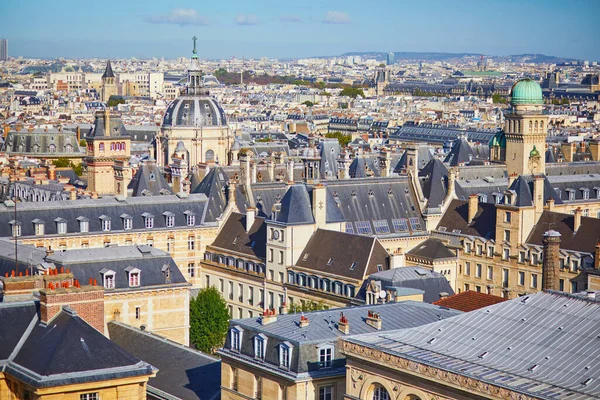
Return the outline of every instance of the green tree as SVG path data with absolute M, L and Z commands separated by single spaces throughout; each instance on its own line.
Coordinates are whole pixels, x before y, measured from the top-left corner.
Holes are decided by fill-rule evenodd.
M 82 176 L 83 174 L 83 164 L 81 164 L 75 165 L 71 164 L 72 168 L 74 171 L 78 176 Z
M 497 93 L 494 93 L 492 97 L 493 103 L 498 104 L 506 104 L 507 101 L 506 100 L 503 96 Z
M 337 139 L 339 143 L 342 148 L 346 147 L 352 140 L 352 136 L 349 134 L 344 134 L 340 132 L 330 132 L 332 133 L 328 133 L 324 136 L 327 138 L 332 138 Z
M 85 139 L 80 139 L 79 142 L 79 146 L 82 147 L 87 147 L 87 143 Z
M 125 100 L 123 99 L 117 99 L 110 97 L 108 103 L 107 102 L 108 107 L 115 107 L 120 104 L 125 104 Z
M 363 89 L 359 88 L 350 87 L 346 87 L 341 91 L 340 96 L 346 96 L 350 97 L 354 99 L 358 96 L 360 95 L 361 97 L 365 98 L 365 95 Z
M 219 77 L 223 76 L 227 74 L 227 70 L 224 68 L 220 68 L 214 71 L 214 76 L 218 78 Z
M 65 158 L 59 158 L 52 161 L 53 165 L 60 168 L 65 168 L 71 166 L 71 163 L 69 159 Z
M 328 309 L 329 307 L 325 305 L 323 301 L 316 302 L 312 301 L 308 301 L 310 302 L 305 302 L 301 304 L 292 303 L 289 308 L 288 312 L 291 314 L 305 312 L 324 310 Z
M 190 342 L 199 350 L 208 353 L 213 353 L 224 344 L 228 328 L 230 318 L 225 301 L 215 286 L 207 288 L 201 289 L 197 296 L 190 301 Z
M 312 107 L 316 104 L 308 100 L 306 102 L 305 100 L 302 104 L 307 106 L 308 107 Z

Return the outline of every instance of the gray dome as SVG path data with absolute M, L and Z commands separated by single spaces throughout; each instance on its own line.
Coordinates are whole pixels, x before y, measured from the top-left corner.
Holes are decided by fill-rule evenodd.
M 166 111 L 163 120 L 163 126 L 170 127 L 197 127 L 224 126 L 227 124 L 224 111 L 214 99 L 205 95 L 185 95 L 177 98 L 171 102 Z

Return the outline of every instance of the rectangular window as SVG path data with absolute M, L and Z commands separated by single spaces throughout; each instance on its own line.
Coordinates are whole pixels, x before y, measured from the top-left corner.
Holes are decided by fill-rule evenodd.
M 537 288 L 537 278 L 538 278 L 537 274 L 531 274 L 531 288 Z
M 493 266 L 488 266 L 487 269 L 487 278 L 488 280 L 492 280 L 493 278 Z
M 564 279 L 559 279 L 559 291 L 564 291 Z
M 331 367 L 332 363 L 333 351 L 333 347 L 329 346 L 327 347 L 321 348 L 319 352 L 319 366 L 322 368 L 326 368 Z
M 210 287 L 210 277 L 211 276 L 207 275 L 205 277 L 205 287 L 208 288 Z
M 577 293 L 578 289 L 577 284 L 577 282 L 573 281 L 571 281 L 571 293 Z
M 504 288 L 508 288 L 509 274 L 509 270 L 507 269 L 503 269 L 503 272 L 502 285 Z
M 57 223 L 57 233 L 60 234 L 66 234 L 67 232 L 67 226 L 66 222 L 61 222 Z
M 279 282 L 284 283 L 284 274 L 283 272 L 279 272 Z
M 284 260 L 284 253 L 283 251 L 279 251 L 279 264 L 283 264 Z
M 44 224 L 42 223 L 36 223 L 35 226 L 35 235 L 38 236 L 43 236 L 44 234 Z
M 525 261 L 525 257 L 526 255 L 524 251 L 520 251 L 519 254 L 519 262 L 523 263 Z
M 195 275 L 195 264 L 193 263 L 188 263 L 188 274 L 190 277 L 194 277 Z
M 467 242 L 465 244 L 465 252 L 467 253 L 471 253 L 471 249 L 472 247 L 471 243 Z
M 358 234 L 365 234 L 370 235 L 373 233 L 371 227 L 371 225 L 369 221 L 357 221 L 356 224 Z
M 129 286 L 131 287 L 135 287 L 139 286 L 139 272 L 130 272 L 129 275 Z
M 235 330 L 232 330 L 231 341 L 231 345 L 232 349 L 239 351 L 240 349 L 240 335 L 239 331 Z
M 274 251 L 271 247 L 271 249 L 269 249 L 269 262 L 273 262 L 274 256 Z
M 102 230 L 105 231 L 110 231 L 111 227 L 111 221 L 107 219 L 103 219 L 105 220 L 102 220 Z
M 521 271 L 520 271 L 518 273 L 518 279 L 519 279 L 518 283 L 520 286 L 524 286 L 525 284 L 525 272 Z
M 470 276 L 470 262 L 465 262 L 465 275 Z
M 136 307 L 135 310 L 135 319 L 138 320 L 140 319 L 141 315 L 141 309 L 140 307 Z
M 96 391 L 95 393 L 91 393 L 81 394 L 80 396 L 80 400 L 97 400 L 99 399 L 98 394 Z
M 510 242 L 511 236 L 511 232 L 509 230 L 505 230 L 504 233 L 504 241 L 509 242 Z
M 380 234 L 389 234 L 390 232 L 389 226 L 387 220 L 374 220 L 373 223 L 375 229 L 375 233 Z
M 193 250 L 195 249 L 195 237 L 193 236 L 189 236 L 188 239 L 188 250 L 192 251 Z
M 476 286 L 476 292 L 481 292 L 481 286 Z
M 229 300 L 233 300 L 234 294 L 234 286 L 232 281 L 229 281 L 228 284 L 228 294 Z
M 255 340 L 255 357 L 258 358 L 262 359 L 264 354 L 264 343 L 263 339 L 257 338 Z
M 149 229 L 153 228 L 154 217 L 146 217 L 145 220 L 145 227 Z
M 108 289 L 113 289 L 115 286 L 114 275 L 112 274 L 106 274 L 108 275 L 104 275 L 104 287 Z
M 333 385 L 328 385 L 330 386 L 323 386 L 319 388 L 319 400 L 333 400 Z M 386 397 L 380 397 L 383 399 Z
M 187 225 L 190 226 L 194 226 L 195 224 L 195 215 L 193 214 L 188 214 L 186 218 Z
M 418 218 L 412 217 L 414 218 L 409 218 L 409 222 L 413 231 L 417 231 L 422 230 L 422 227 L 420 222 Z
M 166 226 L 169 227 L 173 227 L 175 224 L 175 217 L 170 215 L 166 217 Z
M 221 293 L 225 292 L 224 291 L 224 281 L 223 279 L 219 279 L 219 288 Z
M 511 212 L 507 211 L 506 213 L 505 211 L 505 221 L 503 222 L 510 223 L 512 218 Z
M 406 219 L 404 218 L 400 218 L 402 219 L 392 219 L 392 224 L 394 228 L 394 229 L 397 233 L 402 232 L 408 231 L 408 224 Z
M 238 301 L 241 303 L 243 303 L 244 299 L 244 293 L 243 284 L 239 283 L 238 283 Z
M 476 254 L 478 255 L 482 255 L 483 251 L 483 246 L 480 244 L 479 243 L 476 247 Z
M 465 283 L 464 286 L 464 291 L 469 291 L 470 289 L 470 285 L 467 283 Z
M 253 305 L 253 296 L 254 292 L 253 287 L 248 286 L 248 303 L 251 305 Z
M 290 350 L 287 346 L 283 345 L 282 345 L 280 349 L 280 367 L 284 368 L 289 369 L 290 365 Z
M 487 251 L 488 258 L 489 257 L 493 257 L 494 255 L 494 247 L 490 246 L 488 246 Z
M 126 218 L 123 220 L 124 226 L 124 230 L 131 230 L 132 228 L 132 219 L 130 218 Z
M 510 255 L 510 249 L 506 248 L 504 249 L 503 250 L 503 258 L 504 260 L 508 260 Z
M 482 265 L 480 264 L 476 264 L 476 276 L 477 278 L 481 278 L 482 274 Z
M 89 232 L 89 222 L 87 221 L 80 221 L 80 231 L 81 233 L 85 233 Z

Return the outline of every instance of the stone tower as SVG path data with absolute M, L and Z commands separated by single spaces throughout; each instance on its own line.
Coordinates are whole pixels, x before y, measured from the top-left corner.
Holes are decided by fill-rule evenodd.
M 87 153 L 85 159 L 87 166 L 88 189 L 101 195 L 125 194 L 127 186 L 131 179 L 131 171 L 129 167 L 130 151 L 130 137 L 124 126 L 119 114 L 112 113 L 108 110 L 96 112 L 94 126 L 86 138 L 87 146 Z
M 110 96 L 116 95 L 118 94 L 116 82 L 116 78 L 113 72 L 110 60 L 107 60 L 107 63 L 105 71 L 101 78 L 102 83 L 101 90 L 101 101 L 108 102 Z
M 505 162 L 506 162 L 508 175 L 536 175 L 545 173 L 545 161 L 546 139 L 548 116 L 543 113 L 543 100 L 541 86 L 536 82 L 529 78 L 518 81 L 512 88 L 510 102 L 511 106 L 505 115 L 506 120 L 504 129 L 506 140 Z

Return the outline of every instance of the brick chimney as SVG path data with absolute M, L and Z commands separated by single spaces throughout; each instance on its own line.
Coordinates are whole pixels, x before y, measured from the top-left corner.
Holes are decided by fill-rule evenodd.
M 47 324 L 55 315 L 59 313 L 63 306 L 68 306 L 90 325 L 100 332 L 104 334 L 104 288 L 101 286 L 88 285 L 82 286 L 72 286 L 53 288 L 54 284 L 45 289 L 40 290 L 39 294 L 40 304 L 40 321 Z
M 299 324 L 299 327 L 302 328 L 309 326 L 310 322 L 308 318 L 302 312 Z
M 560 269 L 560 249 L 561 235 L 558 231 L 550 230 L 544 233 L 543 242 L 543 252 L 542 279 L 542 291 L 551 290 L 559 290 L 559 278 L 558 280 Z
M 581 225 L 582 209 L 579 207 L 578 206 L 574 213 L 574 232 L 577 232 Z
M 346 316 L 345 316 L 342 311 L 340 319 L 338 323 L 338 330 L 343 333 L 345 334 L 349 334 L 350 332 L 350 325 L 348 320 Z
M 368 314 L 366 319 L 366 323 L 376 329 L 381 330 L 382 328 L 382 321 L 380 317 L 379 313 L 376 313 L 369 309 Z
M 469 196 L 468 205 L 468 223 L 470 224 L 473 220 L 478 210 L 478 204 L 479 200 L 478 195 L 474 194 L 473 194 Z

